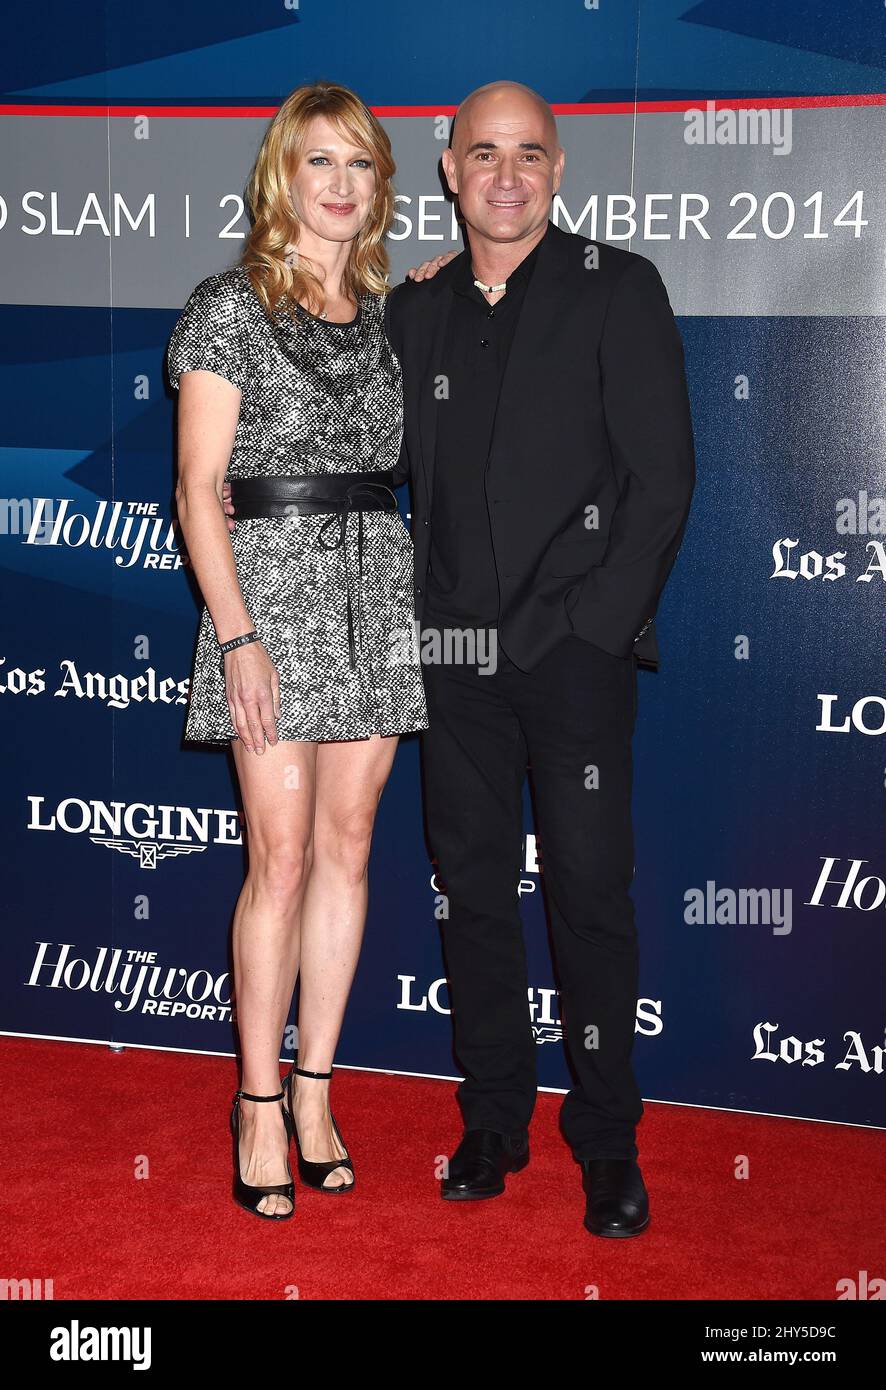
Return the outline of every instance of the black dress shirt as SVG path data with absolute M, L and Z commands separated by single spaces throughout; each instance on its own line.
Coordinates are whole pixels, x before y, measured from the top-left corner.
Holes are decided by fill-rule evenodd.
M 540 241 L 507 278 L 507 292 L 492 306 L 475 286 L 470 254 L 466 254 L 451 287 L 452 300 L 440 370 L 448 385 L 448 397 L 437 401 L 437 428 L 430 558 L 423 626 L 492 626 L 498 621 L 499 593 L 485 489 L 485 476 L 500 388 L 515 328 L 537 257 Z

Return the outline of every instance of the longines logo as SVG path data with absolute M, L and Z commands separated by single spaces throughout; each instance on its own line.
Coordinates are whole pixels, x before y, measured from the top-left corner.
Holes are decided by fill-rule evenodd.
M 528 991 L 528 1009 L 535 1041 L 539 1045 L 560 1040 L 563 1035 L 561 1018 L 556 1017 L 558 993 L 554 988 L 530 987 Z M 417 977 L 409 975 L 399 975 L 400 995 L 396 1008 L 400 1010 L 419 1012 L 431 1011 L 443 1015 L 449 1015 L 451 1011 L 446 994 L 448 983 L 445 978 L 435 979 L 419 997 L 414 989 Z M 650 1036 L 662 1033 L 661 1000 L 638 999 L 635 1032 Z
M 844 714 L 841 710 L 834 711 L 833 706 L 840 698 L 837 694 L 820 694 L 817 697 L 821 705 L 821 716 L 815 731 L 835 733 L 848 733 L 853 730 L 864 735 L 876 736 L 886 733 L 886 699 L 882 696 L 865 696 L 856 700 L 849 711 Z
M 120 673 L 109 675 L 103 672 L 81 671 L 73 660 L 66 659 L 58 663 L 62 675 L 50 692 L 52 697 L 101 702 L 111 709 L 124 710 L 132 704 L 186 704 L 190 679 L 160 678 L 153 666 L 136 676 L 128 677 Z M 27 671 L 20 667 L 9 668 L 5 657 L 0 659 L 0 695 L 26 695 L 30 697 L 47 693 L 46 668 L 35 668 Z
M 215 977 L 204 969 L 193 970 L 160 964 L 154 951 L 101 946 L 96 948 L 94 961 L 72 954 L 76 949 L 73 944 L 38 941 L 30 976 L 25 983 L 28 987 L 87 992 L 93 995 L 101 993 L 113 997 L 113 1008 L 121 1013 L 138 1012 L 164 1018 L 182 1017 L 203 1021 L 227 1022 L 235 1016 L 230 995 L 228 972 Z
M 93 516 L 71 510 L 71 499 L 35 498 L 25 500 L 32 504 L 24 544 L 76 549 L 85 548 L 113 554 L 115 566 L 129 569 L 140 564 L 142 568 L 168 571 L 180 569 L 185 561 L 177 549 L 175 523 L 159 515 L 159 504 L 155 502 L 98 500 Z
M 137 859 L 142 869 L 155 869 L 160 860 L 204 851 L 209 844 L 240 845 L 242 840 L 239 816 L 236 811 L 140 803 L 108 802 L 70 797 L 58 802 L 53 811 L 48 811 L 43 796 L 28 796 L 31 814 L 26 828 L 33 830 L 86 835 L 93 844 L 101 845 Z

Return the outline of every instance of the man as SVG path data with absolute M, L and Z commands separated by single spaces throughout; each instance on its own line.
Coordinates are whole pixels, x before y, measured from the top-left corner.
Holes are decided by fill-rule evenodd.
M 528 757 L 569 1060 L 576 1080 L 560 1112 L 564 1134 L 584 1172 L 587 1229 L 600 1236 L 633 1237 L 648 1226 L 648 1197 L 637 1160 L 636 1126 L 644 1110 L 631 1064 L 638 986 L 638 947 L 632 899 L 631 742 L 636 713 L 638 660 L 658 664 L 653 618 L 684 533 L 696 474 L 681 341 L 659 273 L 645 257 L 562 232 L 548 220 L 565 162 L 552 111 L 537 94 L 517 83 L 497 82 L 476 90 L 459 106 L 442 166 L 466 228 L 468 248 L 429 279 L 408 280 L 388 297 L 388 333 L 405 373 L 404 469 L 411 477 L 416 607 L 423 632 L 472 631 L 479 651 L 497 650 L 494 664 L 425 664 L 429 725 L 421 740 L 428 832 L 449 903 L 443 934 L 457 1057 L 466 1077 L 457 1092 L 466 1130 L 440 1188 L 447 1200 L 492 1198 L 529 1159 L 528 1128 L 536 1093 L 535 1049 L 528 1008 L 528 983 L 517 895 L 522 835 L 522 789 Z

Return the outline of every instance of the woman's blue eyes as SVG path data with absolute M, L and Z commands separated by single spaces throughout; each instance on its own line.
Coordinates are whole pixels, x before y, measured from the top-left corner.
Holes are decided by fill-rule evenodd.
M 358 159 L 350 162 L 368 169 L 371 167 L 371 161 L 367 159 Z M 324 156 L 316 156 L 310 158 L 308 162 L 311 164 L 315 164 L 319 162 L 329 163 L 328 159 Z

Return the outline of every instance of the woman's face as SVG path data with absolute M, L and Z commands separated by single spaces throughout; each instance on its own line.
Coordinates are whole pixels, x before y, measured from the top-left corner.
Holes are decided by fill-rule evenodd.
M 326 242 L 347 242 L 356 237 L 369 216 L 376 188 L 377 177 L 374 161 L 368 149 L 354 145 L 323 116 L 312 119 L 307 129 L 304 146 L 289 190 L 291 202 L 304 232 Z

